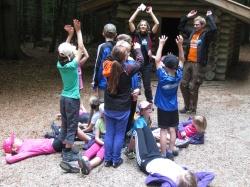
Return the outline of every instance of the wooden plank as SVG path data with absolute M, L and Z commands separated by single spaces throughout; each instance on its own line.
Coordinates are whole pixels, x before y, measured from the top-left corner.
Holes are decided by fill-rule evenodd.
M 233 15 L 239 19 L 245 22 L 250 23 L 250 7 L 244 5 L 231 0 L 200 0 L 200 1 L 206 2 L 210 4 L 214 5 L 220 8 Z
M 102 8 L 113 4 L 114 2 L 114 0 L 101 0 L 103 1 L 97 0 L 90 0 L 86 2 L 82 2 L 79 7 L 78 10 L 78 11 L 83 12 L 88 12 L 99 9 L 100 8 Z

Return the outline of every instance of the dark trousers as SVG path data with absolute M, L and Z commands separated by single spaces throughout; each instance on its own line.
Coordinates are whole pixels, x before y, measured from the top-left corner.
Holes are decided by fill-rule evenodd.
M 162 158 L 161 154 L 158 147 L 157 146 L 155 139 L 153 136 L 152 132 L 149 127 L 146 126 L 142 128 L 137 128 L 135 132 L 134 131 L 135 143 L 136 156 L 137 162 L 139 166 L 142 171 L 146 172 L 146 165 L 151 161 L 156 158 Z
M 181 82 L 180 87 L 183 97 L 186 110 L 187 109 L 196 111 L 197 107 L 198 99 L 198 94 L 200 85 L 202 84 L 205 72 L 203 71 L 204 67 L 198 63 L 186 62 L 185 61 L 183 73 L 183 78 Z
M 136 111 L 137 101 L 132 101 L 131 104 L 130 113 L 127 126 L 126 131 L 126 133 L 132 128 L 134 120 L 134 116 Z
M 61 95 L 60 102 L 60 109 L 62 121 L 61 130 L 59 135 L 58 138 L 61 141 L 65 144 L 69 144 L 73 145 L 74 143 L 75 136 L 77 131 L 79 117 L 80 101 L 79 99 L 75 99 L 62 96 Z
M 152 64 L 150 63 L 148 64 L 143 66 L 140 71 L 141 71 L 142 78 L 144 89 L 145 96 L 147 101 L 152 103 L 153 99 L 151 87 L 151 76 Z

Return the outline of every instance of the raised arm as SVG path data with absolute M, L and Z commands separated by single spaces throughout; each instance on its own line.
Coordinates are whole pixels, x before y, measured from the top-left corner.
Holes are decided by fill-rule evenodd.
M 72 38 L 74 34 L 74 28 L 70 25 L 66 25 L 65 24 L 64 29 L 68 34 L 66 41 L 68 43 L 70 43 Z
M 186 26 L 187 23 L 189 19 L 194 17 L 197 13 L 197 11 L 195 10 L 191 10 L 189 13 L 181 18 L 180 21 L 178 28 L 180 31 L 189 36 L 192 32 L 194 30 L 190 27 Z
M 164 35 L 162 35 L 159 39 L 159 44 L 156 55 L 155 60 L 156 65 L 156 69 L 161 68 L 161 66 L 162 62 L 161 64 L 162 51 L 166 41 L 167 41 L 168 37 Z
M 74 19 L 73 22 L 75 30 L 77 35 L 78 49 L 75 56 L 77 62 L 80 63 L 80 60 L 82 56 L 82 54 L 84 51 L 83 39 L 82 38 L 81 25 L 80 21 L 76 19 Z
M 216 34 L 217 30 L 217 26 L 216 26 L 214 18 L 212 14 L 212 11 L 208 10 L 206 14 L 208 29 L 208 31 L 206 35 L 207 35 L 206 37 L 210 39 Z
M 183 43 L 183 37 L 180 35 L 178 35 L 176 39 L 177 47 L 178 45 L 179 57 L 179 65 L 182 69 L 183 67 L 183 65 L 185 60 L 184 56 Z
M 84 54 L 83 58 L 81 58 L 80 62 L 79 62 L 81 66 L 85 64 L 85 63 L 89 57 L 89 56 L 88 52 L 84 45 L 83 43 L 83 56 Z
M 152 32 L 155 34 L 158 30 L 159 26 L 159 22 L 154 13 L 153 12 L 152 7 L 151 6 L 147 7 L 146 13 L 147 11 L 148 15 L 149 13 L 152 18 L 154 22 L 154 26 L 152 28 Z
M 132 15 L 129 20 L 129 26 L 130 32 L 134 32 L 136 28 L 135 29 L 134 21 L 136 17 L 141 10 L 140 5 Z

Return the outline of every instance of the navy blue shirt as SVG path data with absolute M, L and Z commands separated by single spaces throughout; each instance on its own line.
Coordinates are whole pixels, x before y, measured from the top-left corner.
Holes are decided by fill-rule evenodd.
M 178 68 L 176 72 L 175 77 L 171 76 L 167 73 L 163 67 L 157 69 L 156 74 L 158 78 L 158 83 L 155 98 L 154 102 L 156 106 L 162 110 L 167 111 L 173 111 L 178 110 L 177 94 L 178 86 L 182 78 L 183 74 L 183 69 L 179 67 Z

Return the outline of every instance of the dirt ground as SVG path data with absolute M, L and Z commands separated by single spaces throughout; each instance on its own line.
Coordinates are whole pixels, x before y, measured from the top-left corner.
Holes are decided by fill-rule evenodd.
M 250 63 L 249 46 L 242 48 L 241 58 L 243 62 L 233 69 L 231 73 L 231 77 L 224 81 L 217 81 L 205 82 L 200 89 L 198 109 L 198 114 L 206 115 L 208 122 L 208 126 L 204 145 L 191 145 L 186 149 L 181 150 L 180 155 L 174 160 L 179 164 L 185 166 L 194 171 L 211 171 L 215 173 L 216 177 L 210 186 L 217 187 L 245 187 L 250 186 L 250 136 L 249 138 L 250 130 L 249 126 L 250 122 Z M 56 114 L 59 110 L 59 96 L 61 88 L 61 81 L 55 65 L 55 56 L 49 55 L 41 49 L 29 51 L 33 57 L 30 61 L 0 61 L 0 125 L 1 129 L 0 134 L 0 143 L 5 138 L 13 131 L 21 138 L 35 138 L 42 137 L 46 132 L 50 130 L 50 124 Z M 60 154 L 56 154 L 31 158 L 12 165 L 5 164 L 4 160 L 4 156 L 1 151 L 0 161 L 0 186 L 70 186 L 74 185 L 79 186 L 145 186 L 144 182 L 146 175 L 139 171 L 134 160 L 129 160 L 124 157 L 124 164 L 117 169 L 109 168 L 104 168 L 103 165 L 93 170 L 90 175 L 84 177 L 79 174 L 65 174 L 58 165 L 61 160 Z M 85 73 L 85 86 L 84 92 L 82 94 L 82 98 L 85 104 L 91 94 L 90 85 L 90 77 L 86 75 L 91 73 Z M 183 107 L 183 101 L 179 92 L 179 106 Z M 186 119 L 188 115 L 180 115 L 180 120 Z M 156 85 L 155 81 L 152 85 Z M 140 99 L 144 99 L 142 95 Z M 156 120 L 155 113 L 154 120 Z

